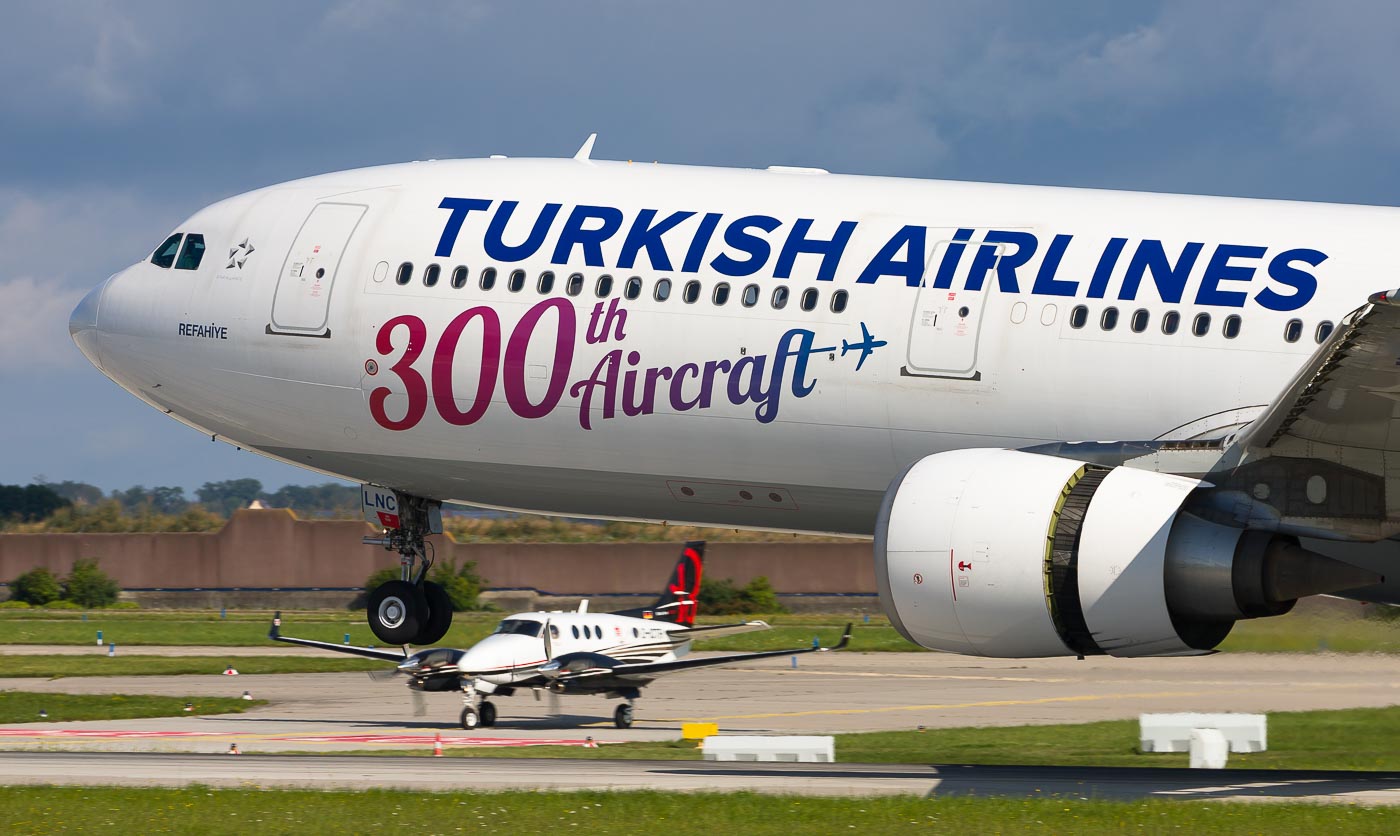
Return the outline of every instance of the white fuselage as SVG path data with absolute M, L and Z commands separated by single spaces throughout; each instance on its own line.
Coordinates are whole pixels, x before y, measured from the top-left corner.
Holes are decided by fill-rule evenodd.
M 689 652 L 690 640 L 671 636 L 677 624 L 605 613 L 569 612 L 538 612 L 511 615 L 502 621 L 496 632 L 466 650 L 456 664 L 463 674 L 498 686 L 540 681 L 539 669 L 545 662 L 573 653 L 595 653 L 629 664 L 673 661 Z
M 1400 225 L 1396 209 L 833 175 L 582 161 L 489 159 L 405 164 L 325 175 L 236 196 L 197 213 L 176 231 L 203 235 L 209 249 L 196 271 L 135 264 L 94 291 L 70 325 L 83 351 L 119 384 L 171 416 L 229 442 L 344 478 L 447 501 L 557 513 L 867 535 L 882 494 L 902 468 L 930 453 L 965 447 L 1020 447 L 1058 440 L 1141 440 L 1209 435 L 1251 420 L 1314 349 L 1316 331 L 1396 282 L 1382 245 Z

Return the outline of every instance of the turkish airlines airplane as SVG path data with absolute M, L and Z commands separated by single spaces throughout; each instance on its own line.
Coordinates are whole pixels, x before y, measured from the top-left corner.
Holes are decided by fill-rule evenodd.
M 240 194 L 195 213 L 143 260 L 102 282 L 74 310 L 69 330 L 85 355 L 119 385 L 176 420 L 244 449 L 365 484 L 366 512 L 387 529 L 377 542 L 399 553 L 404 575 L 370 605 L 369 622 L 384 642 L 433 644 L 451 623 L 442 592 L 423 580 L 442 501 L 545 513 L 869 536 L 884 609 L 905 637 L 928 648 L 997 656 L 1198 654 L 1216 647 L 1237 620 L 1285 613 L 1299 597 L 1323 593 L 1400 603 L 1394 571 L 1400 520 L 1400 317 L 1390 240 L 1400 223 L 1397 209 L 840 175 L 794 167 L 744 170 L 591 160 L 591 138 L 574 158 L 429 161 L 328 174 Z

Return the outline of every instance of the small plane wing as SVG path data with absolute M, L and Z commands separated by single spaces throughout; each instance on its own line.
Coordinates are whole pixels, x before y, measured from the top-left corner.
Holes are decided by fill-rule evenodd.
M 400 663 L 404 662 L 408 656 L 406 652 L 357 647 L 348 645 L 282 636 L 280 632 L 280 612 L 274 617 L 267 638 L 281 642 L 332 651 L 347 654 Z
M 754 620 L 749 622 L 715 625 L 701 625 L 680 629 L 671 630 L 670 635 L 675 637 L 689 639 L 706 639 L 771 629 L 769 624 L 761 620 Z
M 565 681 L 597 676 L 624 676 L 649 677 L 687 669 L 735 664 L 766 658 L 807 653 L 837 651 L 846 648 L 851 636 L 853 624 L 848 623 L 838 644 L 831 647 L 809 647 L 698 658 L 687 658 L 667 662 L 626 664 L 608 668 L 592 668 L 576 673 L 562 673 L 551 678 Z

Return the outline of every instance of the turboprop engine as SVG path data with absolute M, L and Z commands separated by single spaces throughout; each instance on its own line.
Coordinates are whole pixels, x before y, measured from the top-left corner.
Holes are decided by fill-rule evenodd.
M 1237 620 L 1283 614 L 1301 597 L 1367 586 L 1383 580 L 1378 574 L 1301 548 L 1293 537 L 1214 524 L 1182 510 L 1189 494 L 1206 483 L 1189 478 L 1123 467 L 1108 468 L 1058 457 L 998 449 L 970 449 L 931 455 L 914 464 L 892 483 L 885 496 L 875 534 L 875 568 L 883 608 L 902 636 L 927 648 L 973 655 L 1016 657 L 1105 654 L 1120 656 L 1190 655 L 1209 652 L 1223 640 Z

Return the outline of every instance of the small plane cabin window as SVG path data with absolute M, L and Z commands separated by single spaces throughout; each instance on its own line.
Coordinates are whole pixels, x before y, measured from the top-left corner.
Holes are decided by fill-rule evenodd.
M 788 302 L 790 294 L 789 289 L 783 286 L 779 286 L 774 290 L 771 301 L 772 307 L 779 310 L 784 308 Z
M 578 296 L 583 290 L 585 278 L 582 273 L 573 273 L 568 278 L 565 289 L 568 296 Z
M 1292 319 L 1286 324 L 1284 332 L 1284 338 L 1287 343 L 1295 343 L 1301 338 L 1303 327 L 1302 321 L 1298 319 Z
M 848 291 L 844 290 L 838 290 L 832 294 L 830 308 L 833 313 L 843 313 L 847 308 L 849 296 Z
M 202 260 L 205 250 L 204 236 L 200 234 L 190 234 L 185 237 L 185 242 L 178 259 L 174 265 L 174 269 L 183 270 L 197 270 Z
M 668 300 L 671 290 L 671 280 L 666 278 L 660 278 L 655 285 L 653 295 L 655 300 L 659 302 Z
M 728 283 L 724 282 L 720 282 L 715 285 L 712 295 L 712 300 L 715 305 L 721 306 L 727 303 L 730 292 L 730 287 Z
M 1180 324 L 1180 314 L 1176 311 L 1168 311 L 1163 316 L 1161 329 L 1163 334 L 1168 335 L 1173 335 L 1178 331 Z
M 411 280 L 414 265 L 410 262 L 403 262 L 399 267 L 396 276 L 396 282 L 400 285 L 407 285 Z
M 1224 321 L 1222 329 L 1223 335 L 1228 339 L 1234 339 L 1239 335 L 1241 327 L 1241 317 L 1238 315 L 1229 315 Z
M 1071 327 L 1075 329 L 1082 329 L 1087 322 L 1088 310 L 1086 306 L 1080 305 L 1073 308 L 1069 321 Z
M 549 631 L 551 639 L 556 639 L 560 638 L 560 632 L 558 626 L 554 624 L 549 624 Z
M 597 280 L 595 288 L 595 295 L 599 298 L 606 298 L 610 296 L 613 286 L 613 276 L 606 274 L 602 274 Z
M 1330 321 L 1322 321 L 1317 326 L 1315 334 L 1315 341 L 1320 344 L 1326 341 L 1333 331 L 1333 323 Z
M 639 638 L 639 632 L 638 628 L 634 627 L 632 629 L 632 633 L 634 637 L 635 638 Z
M 425 287 L 434 287 L 438 282 L 440 275 L 440 266 L 437 264 L 430 264 L 425 269 L 423 277 L 423 283 Z
M 543 295 L 551 294 L 555 279 L 555 274 L 551 271 L 545 271 L 540 274 L 537 286 L 538 292 Z
M 176 233 L 167 238 L 155 251 L 151 257 L 151 262 L 160 268 L 171 268 L 179 251 L 179 247 L 182 237 L 182 233 Z
M 575 625 L 571 627 L 572 633 L 574 639 L 580 639 L 580 632 L 578 627 L 579 626 Z
M 1192 334 L 1198 337 L 1205 336 L 1209 331 L 1211 318 L 1209 314 L 1205 313 L 1200 313 L 1193 319 Z
M 1101 328 L 1105 331 L 1111 331 L 1115 329 L 1118 319 L 1118 311 L 1116 307 L 1109 307 L 1104 309 L 1101 315 Z
M 489 291 L 493 289 L 496 281 L 497 271 L 494 267 L 483 268 L 479 282 L 481 291 Z
M 741 304 L 745 307 L 753 307 L 758 303 L 760 296 L 760 289 L 758 285 L 754 284 L 748 284 L 744 289 L 741 295 Z
M 691 280 L 684 287 L 682 295 L 683 301 L 689 305 L 697 301 L 700 295 L 701 286 L 699 281 Z
M 452 289 L 463 289 L 467 283 L 469 276 L 469 271 L 467 267 L 458 265 L 454 270 L 452 276 L 451 283 Z
M 801 297 L 800 306 L 803 311 L 812 311 L 817 307 L 819 294 L 817 290 L 813 288 L 809 288 L 804 290 Z
M 511 272 L 507 285 L 507 289 L 511 292 L 518 292 L 524 287 L 526 276 L 525 271 L 517 269 Z
M 1147 309 L 1138 309 L 1133 313 L 1130 323 L 1131 330 L 1135 333 L 1142 333 L 1147 329 L 1150 317 Z
M 641 295 L 643 284 L 641 277 L 633 276 L 626 283 L 624 290 L 624 297 L 628 300 L 635 300 Z

